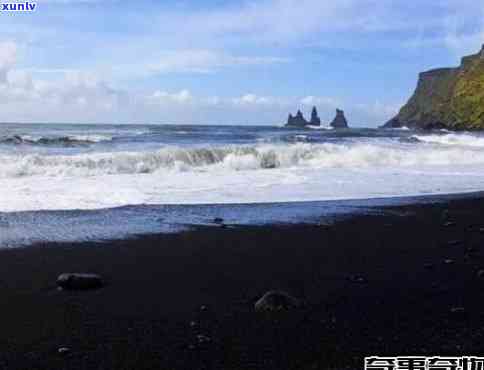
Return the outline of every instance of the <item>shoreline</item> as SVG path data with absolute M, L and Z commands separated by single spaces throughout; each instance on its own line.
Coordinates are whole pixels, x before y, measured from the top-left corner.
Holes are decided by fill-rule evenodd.
M 307 224 L 222 227 L 201 227 L 180 233 L 143 236 L 131 239 L 107 242 L 39 244 L 31 247 L 0 250 L 0 293 L 2 299 L 0 368 L 11 369 L 154 369 L 355 369 L 363 367 L 363 357 L 371 355 L 476 355 L 482 354 L 484 290 L 480 272 L 484 267 L 484 224 L 481 220 L 484 201 L 482 194 L 444 201 L 386 207 L 384 211 L 338 219 L 332 224 Z M 302 309 L 271 315 L 254 313 L 254 301 L 273 288 L 283 290 L 306 302 Z M 105 288 L 87 292 L 66 292 L 56 290 L 56 277 L 63 272 L 89 272 L 102 274 L 108 282 Z M 70 348 L 67 354 L 58 354 L 60 347 Z
M 222 224 L 231 227 L 276 227 L 288 225 L 331 223 L 340 219 L 356 217 L 367 214 L 380 213 L 395 207 L 440 203 L 468 199 L 478 199 L 484 196 L 484 190 L 454 193 L 398 196 L 389 197 L 311 201 L 254 203 L 186 204 L 130 205 L 113 208 L 85 210 L 44 210 L 0 212 L 0 249 L 35 247 L 38 244 L 51 244 L 114 243 L 137 238 L 147 238 L 161 234 L 183 233 L 207 227 L 218 227 Z

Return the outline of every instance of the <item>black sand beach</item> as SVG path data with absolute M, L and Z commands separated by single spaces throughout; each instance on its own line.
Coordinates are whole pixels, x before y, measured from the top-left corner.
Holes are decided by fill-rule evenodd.
M 274 226 L 270 227 L 206 228 L 174 235 L 157 235 L 131 240 L 99 244 L 45 245 L 0 251 L 0 369 L 24 370 L 43 369 L 191 369 L 361 369 L 366 355 L 480 355 L 484 352 L 484 272 L 478 273 L 484 266 L 484 197 L 476 196 L 442 203 L 388 208 L 380 215 L 359 215 L 328 226 Z M 268 290 L 281 289 L 305 301 L 304 308 L 273 314 L 254 313 L 254 301 Z M 97 291 L 69 292 L 56 290 L 56 278 L 62 272 L 90 272 L 102 274 L 107 280 L 107 286 Z M 65 353 L 57 352 L 62 346 L 70 349 Z

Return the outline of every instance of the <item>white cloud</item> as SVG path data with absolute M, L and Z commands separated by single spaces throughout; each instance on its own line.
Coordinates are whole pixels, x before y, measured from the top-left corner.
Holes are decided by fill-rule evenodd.
M 232 99 L 232 102 L 237 105 L 260 105 L 277 104 L 281 104 L 280 100 L 277 99 L 272 97 L 261 96 L 251 93 L 243 95 L 243 96 Z
M 4 42 L 0 43 L 0 83 L 6 79 L 6 75 L 9 69 L 12 68 L 15 63 L 17 54 L 17 47 L 15 43 L 8 41 L 10 42 Z
M 193 99 L 192 94 L 187 90 L 185 89 L 178 92 L 171 93 L 164 91 L 157 90 L 147 99 L 148 103 L 162 104 L 171 103 L 178 103 L 183 104 L 190 103 Z
M 337 107 L 341 105 L 341 102 L 340 102 L 336 99 L 329 97 L 328 97 L 306 96 L 300 100 L 300 104 L 307 106 L 318 106 L 333 107 Z
M 65 73 L 64 77 L 55 81 L 34 79 L 31 73 L 26 70 L 15 70 L 15 63 L 16 45 L 12 43 L 0 45 L 0 61 L 5 78 L 0 79 L 0 119 L 6 121 L 65 121 L 75 122 L 87 116 L 89 120 L 99 121 L 103 113 L 111 113 L 128 100 L 127 93 L 114 89 L 91 74 L 78 72 Z
M 448 14 L 443 20 L 443 33 L 442 37 L 444 45 L 452 51 L 455 55 L 459 57 L 477 52 L 478 48 L 484 43 L 484 3 L 472 0 L 446 0 L 446 6 L 448 10 Z
M 29 89 L 27 88 L 32 88 L 33 84 L 32 76 L 28 73 L 24 71 L 12 70 L 7 73 L 6 78 L 6 83 L 11 86 L 16 86 L 14 87 Z
M 252 57 L 246 56 L 236 56 L 212 50 L 200 50 L 183 50 L 169 51 L 161 54 L 157 62 L 147 64 L 147 69 L 155 73 L 185 72 L 196 73 L 210 73 L 222 68 L 242 66 L 251 66 L 275 64 L 288 62 L 289 59 L 273 57 L 264 57 L 256 56 Z
M 469 34 L 460 32 L 457 26 L 449 27 L 448 32 L 444 40 L 446 46 L 458 57 L 462 56 L 476 53 L 478 51 L 478 47 L 484 43 L 484 19 L 482 24 L 481 29 Z
M 338 32 L 358 29 L 360 31 L 373 31 L 377 28 L 386 29 L 406 26 L 404 22 L 400 22 L 396 19 L 392 19 L 393 22 L 384 22 L 385 18 L 380 16 L 391 10 L 391 6 L 386 6 L 382 2 L 374 0 L 348 0 L 332 1 L 310 0 L 264 0 L 256 2 L 245 1 L 238 5 L 219 10 L 198 12 L 184 17 L 184 29 L 192 32 L 196 30 L 202 34 L 223 35 L 228 35 L 236 38 L 243 35 L 252 39 L 252 41 L 275 42 L 285 44 L 289 42 L 296 42 L 307 36 L 320 31 Z M 164 18 L 178 18 L 178 14 L 173 13 Z
M 379 100 L 375 100 L 374 102 L 362 104 L 354 104 L 353 110 L 360 115 L 371 117 L 372 119 L 377 121 L 377 123 L 382 124 L 388 120 L 396 115 L 404 103 L 402 102 L 385 103 Z
M 250 92 L 234 96 L 197 96 L 187 89 L 172 91 L 158 89 L 150 93 L 132 90 L 123 90 L 115 87 L 96 74 L 70 69 L 56 69 L 59 78 L 45 78 L 52 76 L 38 73 L 38 69 L 16 68 L 17 45 L 11 42 L 0 44 L 0 62 L 5 76 L 0 82 L 0 121 L 41 122 L 101 122 L 105 123 L 130 122 L 188 123 L 263 124 L 282 124 L 287 116 L 288 112 L 294 112 L 300 108 L 308 114 L 311 107 L 316 104 L 324 123 L 334 116 L 334 107 L 352 109 L 339 99 L 322 96 L 287 96 L 265 95 Z M 379 118 L 394 112 L 381 102 L 373 106 L 363 105 L 353 105 L 354 111 L 358 111 L 367 117 Z M 200 66 L 203 62 L 206 68 L 228 64 L 227 60 L 237 64 L 251 64 L 245 59 L 221 58 L 217 59 L 201 58 L 196 65 Z M 369 120 L 361 122 L 374 122 Z

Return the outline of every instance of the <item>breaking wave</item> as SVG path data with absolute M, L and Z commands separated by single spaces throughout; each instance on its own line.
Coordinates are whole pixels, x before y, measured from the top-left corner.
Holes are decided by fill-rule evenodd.
M 448 146 L 463 146 L 480 148 L 484 147 L 484 137 L 470 134 L 457 134 L 453 133 L 452 134 L 448 134 L 420 135 L 413 135 L 411 138 L 423 143 L 438 144 Z
M 18 155 L 0 155 L 0 178 L 35 176 L 91 176 L 125 174 L 147 174 L 159 171 L 210 171 L 215 170 L 226 171 L 263 170 L 279 168 L 346 168 L 350 169 L 367 168 L 395 168 L 409 166 L 432 166 L 466 164 L 484 164 L 484 152 L 470 146 L 466 148 L 455 146 L 429 147 L 424 145 L 406 144 L 397 145 L 393 142 L 386 144 L 325 144 L 296 143 L 290 145 L 262 144 L 243 146 L 207 147 L 195 148 L 169 147 L 150 152 L 129 152 L 95 153 L 71 155 L 44 155 L 40 154 Z
M 105 141 L 111 141 L 113 137 L 105 135 L 79 135 L 56 137 L 34 137 L 26 135 L 15 135 L 11 136 L 0 137 L 0 144 L 21 145 L 55 146 L 60 146 L 64 147 L 73 146 L 79 146 L 88 145 Z

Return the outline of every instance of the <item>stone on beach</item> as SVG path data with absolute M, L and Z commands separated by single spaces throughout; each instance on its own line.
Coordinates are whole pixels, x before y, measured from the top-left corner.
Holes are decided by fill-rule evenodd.
M 100 288 L 104 286 L 104 282 L 101 276 L 96 274 L 78 273 L 63 273 L 58 277 L 57 281 L 57 285 L 61 288 L 67 290 L 83 290 L 96 289 Z
M 367 282 L 367 279 L 364 277 L 360 275 L 351 275 L 347 277 L 349 281 L 354 283 L 358 283 L 362 284 Z
M 463 307 L 453 307 L 450 309 L 450 313 L 456 317 L 459 318 L 464 318 L 468 316 L 466 309 Z
M 301 301 L 285 292 L 279 291 L 269 291 L 261 298 L 256 302 L 254 307 L 257 312 L 280 311 L 284 310 L 288 310 L 298 308 L 301 306 Z
M 458 240 L 450 240 L 452 241 L 448 241 L 447 244 L 450 246 L 457 246 L 462 244 L 462 241 Z
M 57 353 L 61 355 L 65 355 L 69 353 L 70 353 L 70 348 L 66 347 L 60 347 L 57 352 L 59 352 Z

